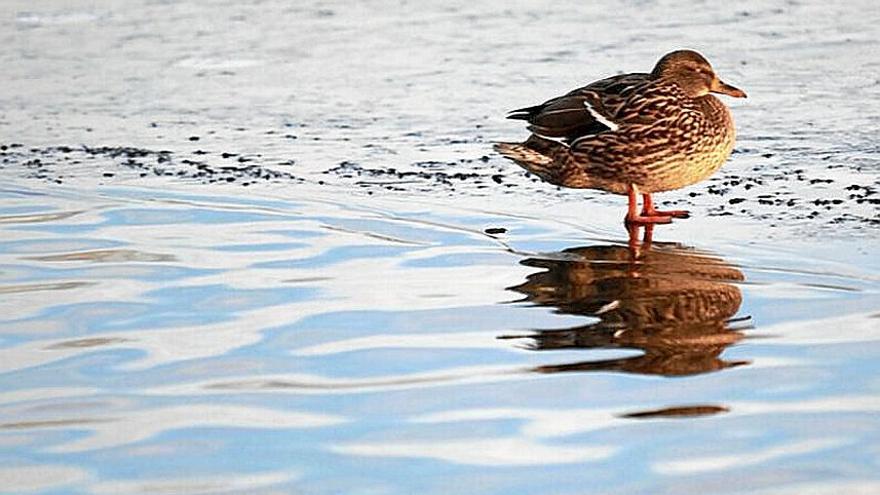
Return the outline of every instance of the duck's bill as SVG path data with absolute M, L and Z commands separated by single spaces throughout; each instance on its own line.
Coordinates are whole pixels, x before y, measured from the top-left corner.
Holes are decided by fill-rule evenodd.
M 715 85 L 712 90 L 713 92 L 727 95 L 738 98 L 746 98 L 747 96 L 745 92 L 733 86 L 727 84 L 721 81 L 717 81 Z

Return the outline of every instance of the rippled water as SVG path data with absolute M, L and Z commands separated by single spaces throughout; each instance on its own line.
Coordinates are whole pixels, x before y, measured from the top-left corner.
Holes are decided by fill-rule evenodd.
M 607 494 L 815 494 L 880 492 L 880 269 L 875 193 L 878 187 L 878 10 L 871 5 L 751 1 L 724 8 L 681 2 L 628 2 L 619 4 L 374 4 L 258 2 L 13 2 L 1 4 L 0 179 L 0 493 Z M 694 218 L 631 236 L 621 226 L 623 199 L 589 192 L 562 192 L 533 182 L 490 152 L 491 141 L 521 136 L 522 129 L 502 119 L 505 112 L 618 70 L 646 70 L 666 47 L 692 46 L 707 53 L 725 79 L 749 91 L 750 99 L 734 108 L 741 135 L 736 152 L 718 180 L 663 197 L 695 210 Z
M 351 204 L 346 197 L 312 193 L 305 200 L 109 188 L 90 191 L 40 191 L 16 184 L 2 192 L 2 345 L 0 349 L 3 480 L 12 492 L 155 493 L 257 492 L 272 487 L 290 493 L 600 493 L 687 492 L 697 488 L 723 493 L 784 486 L 876 487 L 880 403 L 877 359 L 880 276 L 875 259 L 853 253 L 852 263 L 754 242 L 745 246 L 729 239 L 694 247 L 666 241 L 629 247 L 613 224 L 586 231 L 564 222 L 447 205 L 379 200 Z M 485 228 L 507 228 L 507 234 L 485 235 Z

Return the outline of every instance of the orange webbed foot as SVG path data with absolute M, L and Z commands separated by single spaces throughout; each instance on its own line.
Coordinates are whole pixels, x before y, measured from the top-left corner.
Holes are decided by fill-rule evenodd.
M 690 212 L 687 210 L 653 210 L 653 209 L 649 211 L 643 210 L 641 214 L 643 216 L 666 216 L 674 218 L 680 218 L 684 219 L 690 217 Z
M 655 209 L 652 196 L 648 193 L 642 193 L 643 201 L 643 206 L 641 212 L 641 216 L 649 217 L 656 216 L 675 218 L 690 218 L 690 212 L 686 210 L 673 210 L 663 211 Z M 632 209 L 635 203 L 635 194 L 638 190 L 635 186 L 631 186 L 630 197 L 630 208 Z
M 626 225 L 644 225 L 667 224 L 672 222 L 672 217 L 665 215 L 649 215 L 642 214 L 638 215 L 627 215 L 624 221 Z

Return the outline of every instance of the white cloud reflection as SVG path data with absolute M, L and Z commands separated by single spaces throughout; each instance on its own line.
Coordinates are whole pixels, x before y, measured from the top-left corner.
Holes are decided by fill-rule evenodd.
M 454 367 L 417 373 L 388 375 L 356 378 L 346 377 L 341 378 L 299 373 L 268 375 L 249 375 L 245 377 L 231 377 L 213 380 L 157 387 L 144 392 L 155 395 L 194 395 L 243 393 L 341 394 L 379 392 L 456 385 L 531 379 L 541 379 L 540 375 L 529 373 L 529 369 L 517 366 L 503 365 L 492 366 L 470 366 Z
M 476 438 L 445 440 L 431 440 L 407 442 L 399 442 L 351 443 L 332 446 L 331 450 L 340 454 L 374 457 L 428 458 L 452 463 L 482 466 L 521 466 L 592 462 L 603 460 L 613 456 L 615 447 L 605 446 L 577 445 L 547 445 L 521 438 Z
M 0 493 L 29 493 L 55 489 L 83 482 L 88 478 L 88 473 L 82 469 L 70 466 L 41 464 L 31 464 L 27 465 L 7 465 L 0 467 Z
M 379 334 L 318 344 L 293 350 L 292 354 L 298 356 L 316 356 L 363 350 L 396 348 L 437 349 L 449 348 L 462 349 L 494 349 L 511 350 L 511 346 L 507 341 L 499 339 L 496 330 L 486 332 L 459 332 L 415 334 Z
M 712 471 L 720 471 L 751 466 L 777 460 L 781 458 L 813 453 L 819 451 L 838 447 L 851 443 L 851 440 L 840 438 L 817 438 L 780 445 L 776 445 L 763 449 L 749 448 L 739 453 L 713 456 L 709 455 L 704 455 L 688 457 L 687 456 L 672 460 L 664 460 L 653 464 L 654 470 L 660 474 L 669 475 L 689 475 Z
M 833 495 L 841 494 L 852 495 L 875 495 L 880 493 L 880 480 L 843 480 L 841 481 L 830 481 L 803 483 L 797 483 L 765 489 L 749 490 L 746 492 L 734 492 L 730 495 Z
M 295 480 L 299 476 L 286 472 L 264 472 L 262 473 L 240 473 L 221 475 L 211 475 L 175 478 L 125 480 L 106 481 L 93 484 L 90 488 L 91 493 L 98 495 L 122 495 L 133 494 L 156 495 L 177 495 L 218 494 L 236 492 L 253 493 L 254 490 L 270 487 Z
M 48 452 L 61 453 L 82 452 L 128 445 L 151 438 L 165 431 L 209 427 L 252 428 L 257 429 L 314 428 L 336 425 L 345 422 L 344 418 L 331 415 L 231 405 L 185 404 L 168 407 L 132 409 L 128 407 L 110 407 L 86 413 L 80 413 L 73 417 L 56 414 L 40 414 L 36 411 L 28 409 L 18 410 L 20 418 L 5 418 L 2 427 L 23 431 L 48 430 L 86 430 L 88 434 L 48 448 Z
M 823 318 L 817 318 L 804 321 L 789 321 L 761 327 L 760 332 L 771 337 L 761 340 L 762 344 L 769 345 L 775 344 L 788 346 L 797 345 L 840 344 L 858 342 L 874 342 L 880 340 L 880 332 L 877 331 L 880 326 L 880 319 L 876 313 L 863 313 Z
M 612 408 L 556 409 L 495 408 L 450 410 L 413 417 L 409 420 L 414 423 L 436 423 L 516 419 L 524 421 L 520 429 L 524 436 L 538 438 L 552 438 L 579 434 L 614 427 L 623 427 L 633 424 L 633 420 L 619 416 L 621 411 L 647 408 L 656 409 L 656 404 L 636 404 L 628 407 L 620 406 Z M 876 414 L 880 413 L 880 396 L 862 395 L 860 396 L 833 396 L 810 400 L 806 399 L 796 402 L 764 402 L 746 401 L 724 403 L 730 411 L 724 417 L 777 415 L 782 414 L 865 413 Z M 656 417 L 650 421 L 681 421 L 675 418 Z
M 619 418 L 616 414 L 619 410 L 593 408 L 589 409 L 574 409 L 562 410 L 540 409 L 513 409 L 496 408 L 492 409 L 478 409 L 447 411 L 414 417 L 411 421 L 415 423 L 434 423 L 517 419 L 526 421 L 521 427 L 522 434 L 527 437 L 542 438 L 560 437 L 575 434 L 604 429 L 620 424 L 631 424 L 630 420 Z

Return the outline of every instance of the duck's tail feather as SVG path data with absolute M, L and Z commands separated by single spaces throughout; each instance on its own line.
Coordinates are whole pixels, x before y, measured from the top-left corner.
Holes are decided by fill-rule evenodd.
M 494 147 L 495 151 L 507 158 L 512 160 L 520 166 L 529 171 L 550 182 L 554 182 L 558 171 L 558 159 L 561 153 L 565 153 L 569 150 L 564 144 L 535 135 L 532 135 L 525 143 L 496 143 Z
M 495 151 L 507 158 L 512 160 L 526 168 L 533 166 L 545 166 L 553 163 L 553 158 L 537 150 L 532 149 L 524 144 L 500 142 L 494 145 Z
M 536 106 L 526 107 L 510 111 L 507 116 L 508 119 L 524 120 L 528 121 L 546 105 L 541 104 Z

